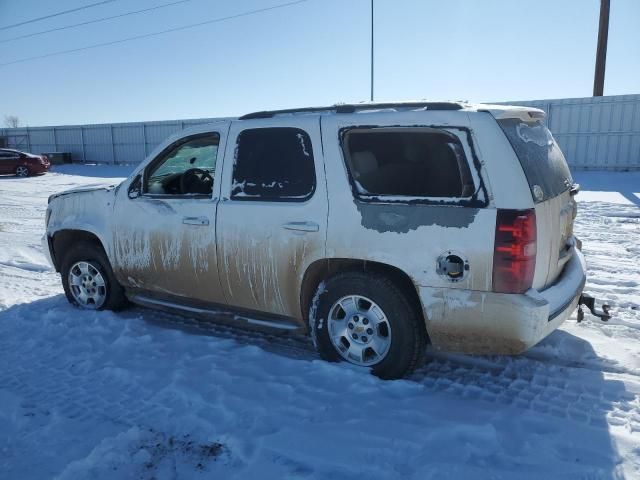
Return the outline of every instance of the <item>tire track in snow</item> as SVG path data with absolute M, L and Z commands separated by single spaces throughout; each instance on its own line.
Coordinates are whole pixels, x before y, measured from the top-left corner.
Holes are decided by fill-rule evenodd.
M 622 425 L 632 432 L 640 431 L 639 403 L 638 396 L 624 389 L 629 382 L 640 385 L 640 375 L 611 369 L 607 375 L 592 365 L 579 364 L 571 365 L 563 361 L 522 357 L 472 357 L 436 355 L 410 379 L 424 387 L 427 392 L 452 395 L 557 417 L 592 426 Z M 154 426 L 148 422 L 160 413 L 170 415 L 163 393 L 147 389 L 134 382 L 124 371 L 106 369 L 87 379 L 87 366 L 73 361 L 68 355 L 46 350 L 38 358 L 29 358 L 10 372 L 0 375 L 0 389 L 8 388 L 25 396 L 35 405 L 50 405 L 69 418 L 84 421 L 93 419 L 108 420 L 128 426 Z M 195 335 L 206 335 L 225 340 L 232 340 L 243 346 L 250 345 L 293 360 L 309 361 L 318 359 L 310 341 L 303 337 L 284 337 L 261 334 L 166 313 L 148 312 L 136 309 L 123 316 L 135 316 L 150 324 L 169 329 L 175 329 Z M 16 357 L 23 353 L 19 345 L 0 340 L 1 356 Z M 45 377 L 47 382 L 38 382 Z

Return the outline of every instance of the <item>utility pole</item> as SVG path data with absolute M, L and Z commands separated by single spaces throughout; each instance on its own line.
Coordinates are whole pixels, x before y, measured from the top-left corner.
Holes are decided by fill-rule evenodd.
M 371 0 L 371 58 L 370 65 L 371 69 L 370 74 L 370 101 L 373 102 L 374 98 L 374 0 Z
M 603 96 L 605 74 L 608 33 L 610 5 L 610 0 L 601 0 L 600 11 L 598 37 L 594 79 L 593 96 Z

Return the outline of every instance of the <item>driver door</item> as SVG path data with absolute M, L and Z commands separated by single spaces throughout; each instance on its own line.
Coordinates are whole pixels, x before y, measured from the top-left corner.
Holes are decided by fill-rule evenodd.
M 114 210 L 113 242 L 115 262 L 115 273 L 119 281 L 138 294 L 169 300 L 173 299 L 184 304 L 196 302 L 223 303 L 224 299 L 218 273 L 216 243 L 216 215 L 220 185 L 220 173 L 229 122 L 221 122 L 218 128 L 187 135 L 171 142 L 149 161 L 143 169 L 122 185 L 117 195 Z

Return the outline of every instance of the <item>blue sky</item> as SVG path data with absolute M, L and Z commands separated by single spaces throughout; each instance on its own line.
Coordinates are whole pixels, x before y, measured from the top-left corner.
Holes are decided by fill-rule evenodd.
M 369 100 L 369 0 L 311 0 L 289 7 L 145 39 L 0 67 L 0 117 L 13 113 L 29 126 L 207 117 L 237 115 L 256 110 Z M 454 99 L 489 101 L 591 96 L 599 7 L 599 0 L 376 0 L 375 100 Z M 0 43 L 0 63 L 144 34 L 275 5 L 288 0 L 193 0 L 152 12 L 15 41 Z M 612 0 L 605 95 L 640 93 L 640 0 Z M 15 28 L 0 30 L 0 41 L 21 35 L 167 3 L 172 0 L 117 0 L 107 4 Z M 95 2 L 91 0 L 0 0 L 0 27 Z

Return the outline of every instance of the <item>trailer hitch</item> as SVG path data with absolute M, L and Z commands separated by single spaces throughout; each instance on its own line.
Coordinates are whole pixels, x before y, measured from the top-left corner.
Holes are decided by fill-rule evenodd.
M 584 313 L 582 307 L 583 305 L 587 307 L 591 313 L 593 315 L 597 317 L 602 321 L 607 322 L 611 317 L 610 310 L 610 306 L 606 304 L 602 304 L 602 311 L 597 311 L 595 307 L 595 298 L 587 294 L 582 294 L 579 299 L 578 305 L 577 322 L 581 322 L 584 318 Z

